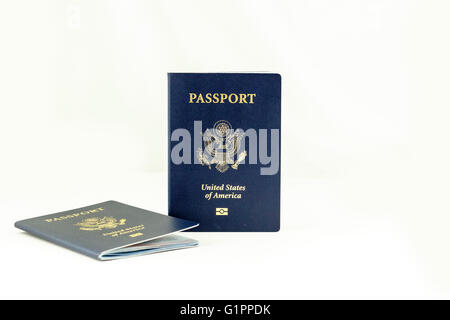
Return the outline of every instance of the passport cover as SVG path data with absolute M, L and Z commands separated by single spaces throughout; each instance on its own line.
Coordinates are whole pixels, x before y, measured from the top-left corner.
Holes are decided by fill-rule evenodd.
M 84 207 L 16 222 L 15 226 L 34 235 L 99 260 L 110 260 L 158 252 L 192 247 L 198 245 L 197 241 L 172 234 L 174 233 L 196 227 L 198 223 L 177 218 L 167 216 L 114 201 L 108 201 Z
M 264 73 L 168 73 L 168 103 L 169 157 L 168 210 L 170 216 L 198 221 L 201 225 L 193 231 L 278 231 L 280 227 L 280 159 L 281 99 L 281 78 L 280 74 Z M 257 142 L 251 151 L 247 130 L 254 130 Z M 271 152 L 277 152 L 278 164 L 268 163 L 266 155 L 271 156 Z M 272 165 L 272 170 L 266 169 Z

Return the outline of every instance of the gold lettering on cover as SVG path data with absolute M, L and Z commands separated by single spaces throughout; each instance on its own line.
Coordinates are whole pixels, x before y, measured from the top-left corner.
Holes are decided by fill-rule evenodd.
M 239 104 L 254 104 L 254 100 L 256 96 L 256 93 L 210 93 L 212 92 L 205 93 L 201 93 L 189 92 L 189 104 L 223 104 L 227 103 L 234 104 L 238 103 Z
M 99 207 L 94 209 L 83 211 L 54 218 L 43 219 L 47 222 L 50 223 L 58 221 L 62 221 L 68 219 L 75 218 L 81 216 L 90 214 L 94 213 L 98 213 L 105 210 L 104 209 L 103 207 Z
M 201 103 L 205 103 L 203 98 L 202 94 L 199 94 L 198 96 L 198 100 L 197 98 L 196 103 L 200 103 L 199 102 Z
M 246 186 L 242 185 L 222 184 L 218 185 L 214 184 L 201 184 L 201 191 L 207 191 L 204 196 L 206 200 L 219 199 L 242 199 L 243 194 L 246 190 Z
M 233 104 L 235 104 L 238 100 L 238 96 L 235 94 L 233 93 L 229 95 L 229 102 Z M 233 102 L 232 98 L 233 97 L 235 98 Z
M 143 224 L 139 225 L 138 225 L 125 228 L 109 232 L 101 234 L 105 237 L 113 237 L 113 238 L 121 236 L 126 235 L 130 236 L 130 234 L 135 234 L 139 233 L 145 229 L 145 227 Z
M 189 103 L 193 103 L 193 102 L 197 95 L 194 93 L 189 93 Z

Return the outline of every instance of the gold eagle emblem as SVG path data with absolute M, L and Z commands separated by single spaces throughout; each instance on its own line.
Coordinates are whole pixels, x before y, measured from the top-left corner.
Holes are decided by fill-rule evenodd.
M 122 219 L 118 220 L 113 217 L 108 217 L 106 216 L 102 218 L 96 217 L 91 217 L 87 218 L 76 224 L 75 225 L 80 227 L 80 230 L 90 231 L 106 229 L 113 229 L 120 225 L 124 225 L 126 221 L 126 219 Z
M 203 139 L 205 147 L 203 151 L 200 147 L 197 151 L 197 157 L 201 164 L 207 166 L 210 170 L 212 165 L 216 164 L 215 168 L 220 172 L 223 173 L 228 170 L 230 164 L 233 169 L 237 170 L 240 163 L 243 162 L 247 155 L 245 150 L 238 154 L 244 134 L 240 129 L 233 131 L 230 123 L 224 119 L 216 122 L 212 130 L 207 129 L 203 135 Z M 235 161 L 234 158 L 237 154 L 237 158 Z

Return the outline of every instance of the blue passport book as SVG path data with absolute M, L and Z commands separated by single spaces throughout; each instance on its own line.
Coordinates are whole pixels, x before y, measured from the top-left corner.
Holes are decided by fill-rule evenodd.
M 168 143 L 169 155 L 168 199 L 169 215 L 199 222 L 200 226 L 193 231 L 278 231 L 280 227 L 280 178 L 281 78 L 279 74 L 265 73 L 168 73 L 168 121 L 169 139 Z
M 196 227 L 198 223 L 182 219 L 171 217 L 113 201 L 109 201 L 76 209 L 15 222 L 16 227 L 41 238 L 99 260 L 110 260 L 153 253 L 193 247 L 199 243 L 195 240 L 173 234 Z

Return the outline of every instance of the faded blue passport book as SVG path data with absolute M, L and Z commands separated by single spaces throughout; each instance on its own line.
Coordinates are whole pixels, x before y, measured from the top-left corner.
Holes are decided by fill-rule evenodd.
M 281 75 L 272 73 L 168 73 L 168 146 L 169 156 L 168 199 L 169 215 L 199 222 L 201 226 L 191 231 L 278 231 L 280 227 L 280 169 L 281 157 L 280 152 L 281 130 Z
M 198 223 L 177 218 L 167 216 L 114 201 L 108 201 L 76 209 L 15 222 L 16 227 L 41 238 L 99 260 L 110 260 L 166 251 L 194 247 L 199 243 L 195 240 L 173 234 L 196 227 Z

